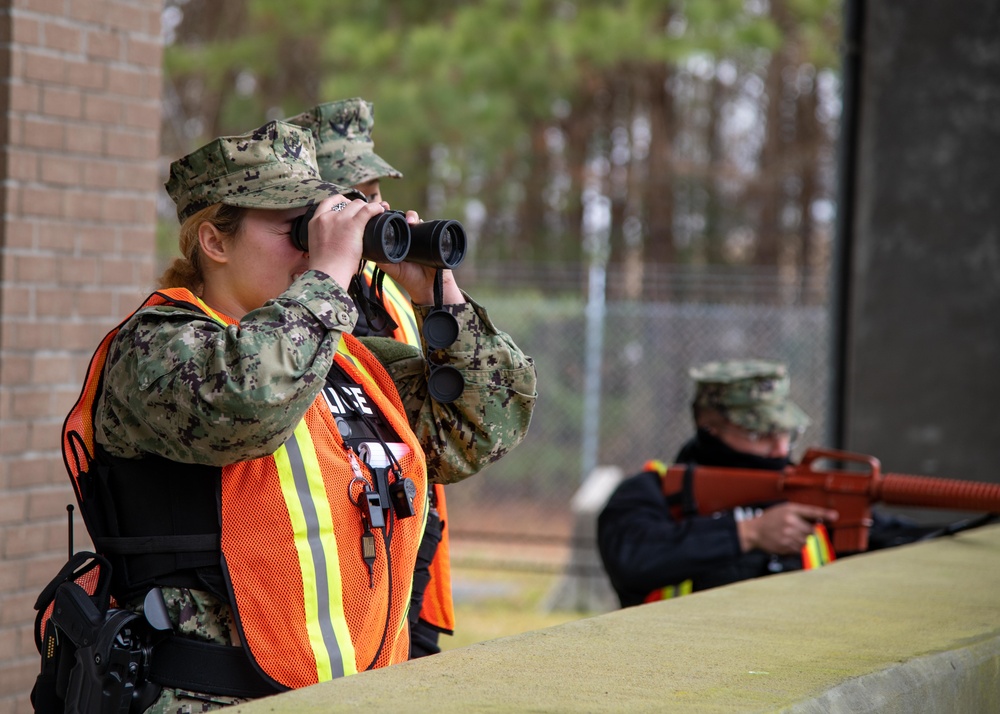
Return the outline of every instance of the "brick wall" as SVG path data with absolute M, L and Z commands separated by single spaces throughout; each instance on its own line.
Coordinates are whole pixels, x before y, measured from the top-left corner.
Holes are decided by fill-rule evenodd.
M 154 278 L 155 203 L 160 181 L 157 170 L 159 141 L 162 43 L 160 37 L 161 0 L 7 0 L 0 4 L 0 58 L 2 62 L 0 101 L 0 377 L 0 714 L 31 711 L 27 697 L 40 663 L 31 637 L 36 595 L 64 562 L 67 552 L 66 505 L 73 500 L 58 448 L 62 419 L 78 395 L 87 361 L 100 338 L 151 289 Z M 76 515 L 75 549 L 89 548 L 84 527 Z

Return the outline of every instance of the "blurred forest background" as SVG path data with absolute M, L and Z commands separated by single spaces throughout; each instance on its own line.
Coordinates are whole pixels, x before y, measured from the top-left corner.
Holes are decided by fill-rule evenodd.
M 467 273 L 497 262 L 532 265 L 535 284 L 544 291 L 546 267 L 603 260 L 625 279 L 609 284 L 613 295 L 650 299 L 676 296 L 677 287 L 656 279 L 677 266 L 740 266 L 780 271 L 823 295 L 833 215 L 834 162 L 839 110 L 840 5 L 830 0 L 377 0 L 359 3 L 324 0 L 167 0 L 164 26 L 168 34 L 163 150 L 166 162 L 218 136 L 244 132 L 268 120 L 287 117 L 323 101 L 359 95 L 375 103 L 377 150 L 406 175 L 382 188 L 396 208 L 417 208 L 423 215 L 462 219 L 473 241 Z
M 454 559 L 478 565 L 558 570 L 573 528 L 569 504 L 582 479 L 597 464 L 613 464 L 632 474 L 650 457 L 670 459 L 690 432 L 688 366 L 706 359 L 753 356 L 789 363 L 794 397 L 815 420 L 801 445 L 823 441 L 827 400 L 830 266 L 836 209 L 836 164 L 840 109 L 841 6 L 831 0 L 370 0 L 166 0 L 163 25 L 167 34 L 162 145 L 164 179 L 169 161 L 220 135 L 238 134 L 333 99 L 360 96 L 374 103 L 376 151 L 405 174 L 404 180 L 383 180 L 383 193 L 395 209 L 416 209 L 426 218 L 459 218 L 469 233 L 471 248 L 457 279 L 537 363 L 540 399 L 525 444 L 482 475 L 448 488 Z M 160 235 L 163 261 L 176 249 L 176 218 L 164 192 Z M 517 542 L 516 564 L 489 545 Z

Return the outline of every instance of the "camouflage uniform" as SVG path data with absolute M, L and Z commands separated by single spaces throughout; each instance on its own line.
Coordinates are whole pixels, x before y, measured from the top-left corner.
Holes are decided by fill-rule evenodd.
M 195 311 L 175 306 L 148 307 L 135 313 L 122 327 L 109 348 L 102 394 L 95 417 L 95 438 L 110 455 L 133 459 L 152 453 L 179 462 L 221 466 L 274 453 L 295 428 L 324 385 L 343 333 L 352 330 L 358 314 L 345 290 L 322 272 L 309 270 L 297 279 L 284 293 L 242 317 L 238 325 L 224 326 Z M 471 302 L 444 307 L 457 318 L 461 332 L 453 345 L 437 353 L 435 361 L 456 367 L 465 378 L 465 390 L 454 403 L 442 404 L 427 398 L 428 363 L 419 349 L 384 338 L 366 338 L 365 344 L 385 366 L 396 384 L 411 425 L 427 455 L 429 479 L 442 483 L 459 481 L 505 455 L 525 435 L 536 398 L 534 365 L 506 334 L 496 329 L 483 307 Z M 217 201 L 234 206 L 280 209 L 308 206 L 336 193 L 351 195 L 352 191 L 320 180 L 311 132 L 284 122 L 272 122 L 244 136 L 220 138 L 172 165 L 168 187 L 181 221 Z M 204 591 L 164 587 L 170 618 L 178 631 L 209 642 L 237 644 L 231 606 Z M 148 712 L 178 713 L 208 711 L 238 700 L 166 690 Z M 431 307 L 415 309 L 420 323 Z
M 785 364 L 760 360 L 713 361 L 693 368 L 688 373 L 696 381 L 695 408 L 708 408 L 716 410 L 729 422 L 755 433 L 767 433 L 783 431 L 796 433 L 804 431 L 811 421 L 798 406 L 788 399 L 790 383 Z

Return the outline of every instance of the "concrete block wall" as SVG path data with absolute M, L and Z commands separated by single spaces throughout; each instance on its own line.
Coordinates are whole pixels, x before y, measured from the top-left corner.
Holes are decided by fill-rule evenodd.
M 67 558 L 67 504 L 74 501 L 59 450 L 62 420 L 78 395 L 86 365 L 100 338 L 154 287 L 155 203 L 160 181 L 158 173 L 162 47 L 160 35 L 161 0 L 8 0 L 0 4 L 0 210 L 0 714 L 31 712 L 27 697 L 40 664 L 32 636 L 34 598 Z M 90 547 L 78 513 L 74 537 L 77 550 Z

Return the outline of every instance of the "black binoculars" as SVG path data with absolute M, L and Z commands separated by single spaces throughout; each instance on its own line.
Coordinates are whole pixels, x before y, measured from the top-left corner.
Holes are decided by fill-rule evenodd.
M 367 260 L 384 263 L 412 262 L 436 268 L 451 269 L 457 268 L 465 258 L 467 246 L 466 234 L 462 225 L 458 221 L 445 219 L 428 221 L 413 225 L 407 223 L 403 211 L 387 211 L 370 219 L 364 230 L 362 257 Z M 308 251 L 308 224 L 318 207 L 312 205 L 305 213 L 294 220 L 291 229 L 291 241 L 299 250 Z

